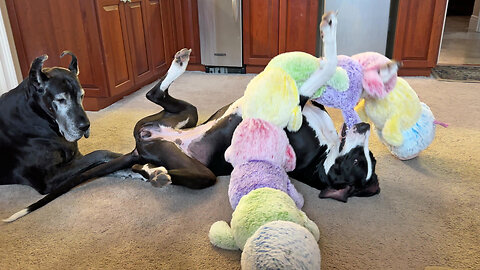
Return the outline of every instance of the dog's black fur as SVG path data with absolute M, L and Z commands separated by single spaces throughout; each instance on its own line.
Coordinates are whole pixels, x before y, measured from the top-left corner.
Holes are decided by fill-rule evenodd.
M 74 177 L 91 168 L 119 156 L 120 155 L 107 151 L 97 151 L 82 157 L 77 146 L 77 140 L 84 136 L 88 137 L 90 123 L 82 106 L 83 92 L 78 79 L 78 69 L 77 58 L 71 52 L 65 51 L 61 56 L 69 54 L 73 57 L 68 69 L 57 67 L 42 69 L 43 63 L 47 58 L 46 54 L 33 60 L 28 77 L 15 88 L 4 94 L 0 98 L 0 184 L 22 184 L 31 186 L 43 195 L 56 189 L 68 179 Z
M 234 130 L 243 118 L 235 113 L 226 113 L 235 103 L 225 106 L 212 115 L 208 120 L 199 126 L 195 127 L 198 117 L 197 108 L 191 104 L 174 98 L 169 95 L 168 88 L 164 91 L 159 88 L 164 78 L 147 93 L 147 99 L 165 108 L 160 112 L 142 119 L 135 125 L 134 134 L 136 142 L 136 148 L 131 152 L 83 173 L 79 177 L 75 177 L 40 200 L 26 208 L 20 217 L 39 208 L 58 197 L 77 185 L 92 178 L 103 176 L 121 169 L 125 169 L 138 164 L 152 164 L 157 167 L 164 166 L 168 172 L 168 179 L 166 174 L 157 172 L 149 177 L 153 185 L 158 186 L 160 182 L 165 183 L 170 182 L 176 185 L 182 185 L 194 189 L 204 188 L 213 185 L 216 181 L 216 176 L 231 174 L 232 166 L 224 160 L 224 152 L 230 144 Z M 301 129 L 294 133 L 287 131 L 287 136 L 297 155 L 296 169 L 292 172 L 291 176 L 317 189 L 324 189 L 328 187 L 328 183 L 321 180 L 323 176 L 319 172 L 322 167 L 322 162 L 325 158 L 327 147 L 326 142 L 322 142 L 304 115 Z M 189 145 L 190 156 L 180 149 L 181 139 L 170 140 L 162 137 L 161 130 L 167 127 L 177 127 L 177 132 L 190 132 L 194 129 L 214 123 L 199 137 Z M 306 106 L 311 106 L 319 112 L 325 113 L 324 106 L 310 101 Z M 361 185 L 354 181 L 353 185 L 357 185 L 361 192 Z M 306 104 L 306 99 L 302 98 L 302 105 Z M 344 165 L 346 161 L 337 160 Z M 366 179 L 360 179 L 363 184 Z M 376 190 L 371 195 L 376 194 Z M 178 127 L 181 122 L 182 126 Z

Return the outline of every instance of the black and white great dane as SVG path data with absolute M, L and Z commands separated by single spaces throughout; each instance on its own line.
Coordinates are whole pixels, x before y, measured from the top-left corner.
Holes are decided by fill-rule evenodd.
M 159 113 L 140 119 L 134 129 L 136 148 L 131 152 L 85 172 L 69 181 L 40 200 L 12 216 L 6 221 L 12 221 L 37 209 L 48 203 L 77 185 L 92 178 L 103 176 L 118 170 L 132 167 L 146 177 L 155 186 L 163 186 L 167 184 L 181 185 L 194 189 L 199 189 L 214 185 L 217 176 L 230 174 L 233 168 L 224 158 L 225 151 L 230 144 L 234 130 L 242 120 L 241 111 L 241 99 L 221 108 L 203 123 L 197 126 L 198 115 L 196 107 L 189 103 L 170 96 L 168 89 L 171 83 L 185 71 L 191 50 L 181 49 L 176 55 L 167 74 L 146 94 L 147 99 L 163 107 Z M 371 196 L 379 192 L 378 180 L 375 171 L 375 160 L 368 148 L 369 124 L 361 123 L 348 131 L 342 139 L 338 136 L 331 118 L 322 105 L 303 98 L 303 124 L 297 132 L 286 132 L 289 140 L 295 151 L 297 158 L 296 169 L 291 173 L 292 177 L 322 191 L 319 197 L 336 199 L 345 202 L 349 196 Z
M 40 56 L 33 61 L 27 78 L 22 81 L 17 87 L 0 96 L 0 184 L 22 184 L 31 186 L 41 194 L 47 194 L 57 189 L 66 181 L 96 166 L 119 156 L 120 155 L 107 151 L 96 151 L 84 156 L 78 151 L 77 142 L 82 136 L 89 137 L 90 122 L 82 106 L 84 92 L 78 79 L 79 72 L 77 59 L 73 53 L 66 51 L 60 56 L 71 55 L 72 59 L 68 69 L 60 67 L 43 68 L 43 62 L 47 59 L 47 55 Z

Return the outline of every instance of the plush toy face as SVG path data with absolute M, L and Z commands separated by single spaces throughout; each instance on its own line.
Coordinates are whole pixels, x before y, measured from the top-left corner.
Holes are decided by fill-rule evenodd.
M 353 59 L 357 61 L 362 65 L 364 78 L 362 84 L 366 94 L 372 98 L 384 98 L 395 86 L 397 77 L 398 63 L 389 59 L 383 55 L 375 52 L 366 52 L 352 56 Z
M 321 256 L 317 241 L 307 229 L 295 223 L 287 221 L 273 221 L 264 225 L 257 230 L 253 236 L 249 238 L 244 248 L 241 259 L 241 269 L 321 269 Z
M 295 167 L 296 161 L 296 157 L 293 149 L 289 142 L 284 130 L 266 121 L 260 119 L 250 118 L 240 122 L 234 133 L 231 144 L 225 152 L 225 159 L 235 167 L 249 161 L 254 160 L 267 161 L 284 167 L 286 171 L 292 171 Z

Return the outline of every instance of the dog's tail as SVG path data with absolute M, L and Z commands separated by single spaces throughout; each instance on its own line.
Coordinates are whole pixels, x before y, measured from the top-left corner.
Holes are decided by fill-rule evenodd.
M 128 168 L 135 164 L 140 158 L 132 152 L 128 154 L 121 156 L 108 162 L 104 163 L 84 172 L 70 181 L 67 181 L 41 199 L 27 207 L 19 211 L 8 218 L 3 220 L 4 222 L 9 223 L 14 221 L 44 206 L 67 192 L 78 185 L 89 180 L 93 178 L 101 177 L 119 170 Z

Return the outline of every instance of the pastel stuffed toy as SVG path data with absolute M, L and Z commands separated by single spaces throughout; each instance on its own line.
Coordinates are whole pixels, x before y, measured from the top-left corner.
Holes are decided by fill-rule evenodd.
M 354 125 L 361 122 L 360 118 L 354 109 L 360 99 L 362 92 L 363 69 L 358 62 L 347 56 L 339 55 L 338 58 L 338 66 L 345 70 L 349 80 L 348 89 L 344 91 L 340 89 L 335 88 L 335 85 L 327 85 L 324 90 L 316 93 L 312 98 L 317 102 L 326 106 L 342 109 L 344 121 L 348 128 L 350 128 Z
M 224 221 L 218 221 L 212 224 L 209 233 L 210 242 L 215 246 L 225 249 L 235 250 L 239 249 L 243 250 L 246 242 L 261 226 L 271 221 L 281 220 L 294 222 L 306 228 L 313 236 L 316 242 L 319 238 L 319 231 L 317 225 L 307 217 L 305 213 L 298 209 L 291 197 L 284 192 L 276 189 L 266 187 L 253 190 L 241 198 L 235 210 L 232 215 L 230 226 Z
M 359 100 L 362 92 L 362 83 L 363 73 L 362 68 L 359 63 L 346 56 L 337 56 L 338 66 L 333 76 L 327 81 L 326 85 L 323 85 L 316 90 L 313 95 L 309 97 L 326 106 L 342 109 L 344 120 L 348 128 L 361 121 L 354 108 Z M 266 70 L 273 68 L 280 68 L 286 71 L 295 81 L 299 89 L 303 89 L 302 87 L 307 80 L 319 67 L 320 63 L 319 59 L 309 54 L 301 52 L 289 52 L 278 55 L 271 60 L 265 69 Z M 301 96 L 307 94 L 300 91 Z
M 279 68 L 274 68 L 265 70 L 253 78 L 249 83 L 242 98 L 242 103 L 241 107 L 243 119 L 254 118 L 262 119 L 282 128 L 286 128 L 290 131 L 296 131 L 301 127 L 302 121 L 302 116 L 298 91 L 295 81 L 283 70 Z
M 286 221 L 272 221 L 260 227 L 247 241 L 243 250 L 241 258 L 241 267 L 243 270 L 256 269 L 303 269 L 307 270 L 314 269 L 320 269 L 321 265 L 321 256 L 319 246 L 313 235 L 304 227 L 292 222 Z
M 370 98 L 383 98 L 391 91 L 392 91 L 396 84 L 398 67 L 394 62 L 380 53 L 372 52 L 366 52 L 354 55 L 351 57 L 363 67 L 363 76 L 362 85 L 366 95 Z M 383 68 L 387 66 L 387 69 Z
M 251 191 L 263 187 L 268 187 L 277 189 L 285 192 L 292 198 L 299 209 L 303 207 L 304 201 L 303 196 L 298 192 L 290 181 L 286 171 L 291 171 L 295 168 L 296 160 L 295 152 L 289 142 L 284 130 L 266 121 L 259 119 L 251 118 L 242 121 L 235 130 L 233 135 L 231 144 L 225 152 L 225 159 L 232 164 L 234 168 L 231 174 L 228 193 L 231 206 L 234 210 L 242 197 Z
M 402 160 L 407 160 L 416 157 L 419 153 L 430 145 L 433 140 L 435 133 L 435 126 L 436 122 L 429 107 L 420 101 L 416 93 L 403 78 L 397 78 L 395 87 L 382 99 L 371 98 L 367 96 L 360 102 L 356 108 L 360 115 L 373 122 L 380 140 L 389 148 L 393 155 Z

